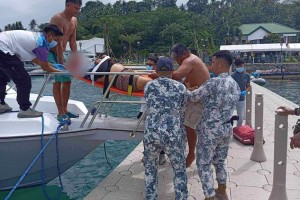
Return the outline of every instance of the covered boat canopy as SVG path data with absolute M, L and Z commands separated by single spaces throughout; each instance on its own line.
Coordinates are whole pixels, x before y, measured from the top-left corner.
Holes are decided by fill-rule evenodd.
M 299 52 L 300 50 L 300 43 L 291 43 L 287 45 L 284 42 L 281 47 L 281 43 L 273 43 L 269 44 L 253 44 L 235 45 L 221 45 L 220 50 L 228 50 L 232 52 L 268 52 L 275 51 L 273 52 L 280 51 L 288 51 Z

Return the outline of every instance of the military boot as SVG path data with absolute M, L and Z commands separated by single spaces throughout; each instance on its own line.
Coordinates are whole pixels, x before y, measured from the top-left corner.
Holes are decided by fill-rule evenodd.
M 216 194 L 216 198 L 217 197 L 221 200 L 229 200 L 226 190 L 226 184 L 219 184 L 217 189 L 215 190 Z

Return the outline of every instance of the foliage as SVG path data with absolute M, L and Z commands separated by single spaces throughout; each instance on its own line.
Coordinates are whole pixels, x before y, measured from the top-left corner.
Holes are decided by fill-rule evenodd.
M 263 43 L 279 43 L 280 41 L 280 36 L 279 35 L 270 33 L 267 37 L 264 38 Z
M 176 43 L 181 43 L 195 49 L 200 53 L 206 52 L 210 54 L 216 50 L 223 44 L 237 44 L 241 43 L 241 31 L 239 27 L 241 24 L 274 22 L 298 29 L 300 29 L 300 2 L 297 0 L 287 0 L 283 1 L 277 0 L 190 0 L 184 5 L 176 6 L 176 0 L 152 0 L 132 1 L 119 0 L 112 4 L 105 4 L 99 0 L 95 1 L 90 1 L 82 8 L 78 18 L 77 39 L 89 39 L 93 37 L 104 37 L 107 53 L 114 53 L 115 57 L 131 56 L 138 54 L 155 53 L 161 55 L 168 55 L 170 47 Z M 24 29 L 20 23 L 15 23 L 4 26 L 4 30 Z M 277 41 L 277 35 L 270 35 L 263 40 L 266 43 Z M 29 24 L 30 29 L 34 29 L 36 23 L 33 19 Z M 137 36 L 140 38 L 132 42 L 128 42 L 131 36 Z M 41 31 L 45 24 L 41 24 L 37 26 Z
M 23 26 L 21 21 L 19 21 L 15 22 L 16 23 L 6 25 L 4 28 L 5 31 L 12 30 L 25 30 Z
M 37 24 L 35 20 L 36 19 L 32 19 L 29 24 L 29 30 L 33 31 L 37 31 L 36 26 L 37 28 Z

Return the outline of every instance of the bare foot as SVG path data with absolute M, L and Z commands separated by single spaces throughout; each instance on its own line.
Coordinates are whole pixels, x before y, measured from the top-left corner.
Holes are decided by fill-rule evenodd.
M 195 159 L 195 154 L 188 154 L 186 160 L 186 168 L 190 167 L 193 162 Z

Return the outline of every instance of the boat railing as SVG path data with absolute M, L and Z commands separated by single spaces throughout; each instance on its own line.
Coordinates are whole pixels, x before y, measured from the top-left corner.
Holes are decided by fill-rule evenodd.
M 112 79 L 103 95 L 104 96 L 100 96 L 100 99 L 89 109 L 87 114 L 85 116 L 80 126 L 80 128 L 84 128 L 84 126 L 88 119 L 91 116 L 93 108 L 94 110 L 92 117 L 89 122 L 86 128 L 90 129 L 92 125 L 95 120 L 95 119 L 98 114 L 100 115 L 104 114 L 107 116 L 111 109 L 114 104 L 120 104 L 118 103 L 127 104 L 145 104 L 145 101 L 117 101 L 119 94 L 117 93 L 113 95 L 112 96 L 111 94 L 109 98 L 106 98 L 108 95 L 115 79 L 116 79 L 117 75 L 143 75 L 148 74 L 154 70 L 140 70 L 136 72 L 86 72 L 81 74 L 81 76 L 86 75 L 113 75 Z M 52 75 L 70 75 L 70 73 L 68 72 L 33 72 L 28 74 L 35 76 L 36 75 L 43 75 L 45 76 L 45 80 L 35 101 L 33 107 L 33 109 L 35 109 L 43 93 L 47 83 L 50 79 Z M 144 119 L 145 115 L 142 115 L 140 119 L 138 120 L 136 128 L 131 132 L 131 135 L 134 136 L 135 132 L 138 128 L 142 120 Z M 109 106 L 103 107 L 104 104 Z

